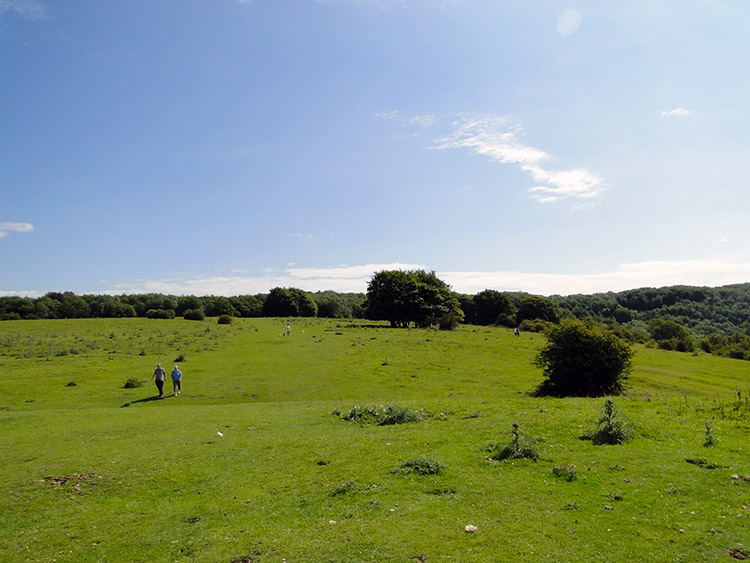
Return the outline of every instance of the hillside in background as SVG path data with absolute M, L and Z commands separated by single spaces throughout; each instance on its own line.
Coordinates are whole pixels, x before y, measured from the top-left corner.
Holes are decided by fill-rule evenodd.
M 682 326 L 696 342 L 672 347 L 692 352 L 696 343 L 703 351 L 740 359 L 750 358 L 750 283 L 717 287 L 673 286 L 658 288 L 645 288 L 596 294 L 542 297 L 520 292 L 504 292 L 486 290 L 475 295 L 456 294 L 467 324 L 516 326 L 526 321 L 531 330 L 541 330 L 544 325 L 529 325 L 528 321 L 539 319 L 549 322 L 557 322 L 563 318 L 592 319 L 618 330 L 626 338 L 643 342 L 651 338 L 658 342 L 653 333 L 653 320 L 660 319 Z M 232 296 L 180 296 L 156 294 L 121 295 L 77 295 L 71 292 L 52 292 L 38 298 L 18 297 L 0 297 L 0 320 L 83 318 L 111 318 L 134 317 L 169 318 L 196 315 L 211 317 L 225 315 L 244 318 L 273 317 L 376 318 L 369 314 L 367 295 L 360 293 L 340 293 L 329 291 L 312 293 L 294 288 L 274 288 L 267 294 Z

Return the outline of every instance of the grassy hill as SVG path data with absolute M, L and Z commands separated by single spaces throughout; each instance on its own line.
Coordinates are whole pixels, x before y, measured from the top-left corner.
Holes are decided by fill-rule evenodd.
M 629 393 L 614 400 L 635 435 L 623 446 L 597 446 L 582 438 L 597 420 L 603 399 L 541 399 L 528 396 L 542 376 L 530 363 L 544 337 L 495 328 L 462 327 L 459 331 L 400 330 L 317 319 L 293 321 L 291 337 L 284 336 L 286 319 L 236 319 L 233 325 L 177 320 L 95 319 L 0 322 L 0 554 L 7 561 L 502 561 L 525 560 L 584 561 L 730 561 L 750 553 L 750 439 L 750 379 L 745 361 L 637 347 Z M 341 420 L 351 408 L 390 405 L 422 412 L 424 421 L 392 427 Z M 538 460 L 488 461 L 488 444 L 511 442 L 511 425 L 516 422 L 539 453 Z M 149 380 L 157 361 L 169 368 L 179 356 L 184 378 L 183 395 L 154 401 L 155 387 Z M 401 464 L 422 459 L 443 470 L 433 476 L 407 472 Z M 143 388 L 122 388 L 129 377 L 143 381 Z M 707 430 L 716 443 L 705 447 Z

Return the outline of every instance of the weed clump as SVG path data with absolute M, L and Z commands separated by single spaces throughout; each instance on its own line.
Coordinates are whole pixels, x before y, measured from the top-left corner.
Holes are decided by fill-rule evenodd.
M 552 468 L 552 474 L 556 477 L 564 480 L 570 482 L 575 480 L 578 478 L 578 474 L 576 466 L 572 464 L 565 466 L 556 466 Z
M 512 427 L 512 438 L 511 443 L 503 447 L 494 441 L 490 442 L 485 448 L 489 453 L 487 459 L 498 461 L 510 459 L 530 459 L 534 461 L 538 461 L 538 452 L 531 441 L 522 432 L 518 424 L 513 422 Z
M 184 353 L 180 353 L 174 360 L 175 363 L 181 363 L 185 361 L 186 359 L 186 357 Z
M 423 409 L 418 410 L 391 405 L 381 405 L 377 407 L 362 407 L 356 406 L 344 414 L 337 412 L 333 413 L 340 416 L 342 420 L 358 422 L 362 424 L 374 424 L 382 426 L 387 425 L 394 425 L 418 422 L 424 421 L 424 413 Z
M 127 379 L 123 386 L 123 388 L 129 389 L 142 387 L 143 383 L 139 380 L 135 378 L 130 378 L 128 379 Z
M 580 438 L 590 440 L 596 445 L 613 445 L 625 443 L 629 438 L 631 433 L 626 423 L 620 414 L 612 399 L 608 397 L 605 401 L 595 429 L 589 433 L 585 434 Z
M 331 496 L 338 496 L 347 495 L 359 491 L 361 488 L 356 480 L 348 480 L 338 484 L 331 493 Z
M 713 420 L 705 420 L 705 433 L 704 444 L 703 442 L 704 447 L 710 447 L 716 444 L 716 439 L 714 433 Z
M 77 386 L 77 383 L 75 381 L 71 381 L 66 384 L 66 387 L 72 387 Z
M 440 474 L 447 467 L 440 461 L 422 456 L 420 457 L 404 461 L 390 472 L 395 473 L 410 474 L 415 473 L 423 476 Z

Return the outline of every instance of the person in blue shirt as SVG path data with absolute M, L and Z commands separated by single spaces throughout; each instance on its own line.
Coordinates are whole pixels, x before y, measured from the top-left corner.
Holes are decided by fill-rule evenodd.
M 177 365 L 175 365 L 173 370 L 171 374 L 173 385 L 174 396 L 181 394 L 181 389 L 182 373 L 179 369 Z

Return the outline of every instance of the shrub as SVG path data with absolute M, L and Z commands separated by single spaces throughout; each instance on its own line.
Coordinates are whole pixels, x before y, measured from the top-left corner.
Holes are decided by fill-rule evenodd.
M 123 387 L 127 389 L 136 388 L 142 387 L 143 383 L 139 380 L 135 378 L 131 378 L 127 379 L 123 386 Z
M 395 425 L 422 421 L 424 418 L 423 410 L 417 411 L 412 409 L 400 407 L 392 405 L 381 405 L 378 407 L 369 407 L 367 408 L 356 406 L 346 413 L 338 415 L 344 420 L 381 425 Z
M 440 461 L 422 456 L 420 457 L 404 461 L 396 468 L 392 470 L 392 473 L 400 473 L 407 474 L 416 473 L 423 476 L 440 474 L 444 470 L 446 466 Z
M 551 328 L 547 335 L 547 342 L 539 352 L 534 361 L 536 366 L 542 368 L 546 379 L 535 390 L 536 396 L 599 396 L 620 394 L 623 390 L 631 368 L 632 352 L 628 344 L 618 337 L 604 331 L 592 324 L 587 324 L 577 321 L 564 321 L 559 325 Z
M 173 319 L 175 316 L 174 310 L 168 309 L 149 309 L 146 313 L 146 317 L 149 319 Z
M 173 361 L 176 363 L 181 363 L 185 361 L 186 359 L 186 357 L 184 353 L 180 353 Z
M 205 319 L 205 312 L 201 309 L 189 309 L 184 312 L 183 317 L 186 321 L 187 320 L 201 321 Z
M 523 435 L 518 424 L 513 422 L 512 427 L 512 442 L 502 448 L 497 442 L 490 442 L 486 448 L 489 453 L 487 458 L 492 460 L 521 459 L 530 459 L 534 461 L 538 461 L 538 453 L 532 442 Z
M 233 321 L 233 317 L 229 315 L 221 315 L 218 319 L 218 324 L 231 324 Z
M 547 331 L 551 327 L 555 324 L 548 321 L 540 320 L 530 320 L 526 319 L 521 322 L 518 327 L 521 332 L 543 332 Z

